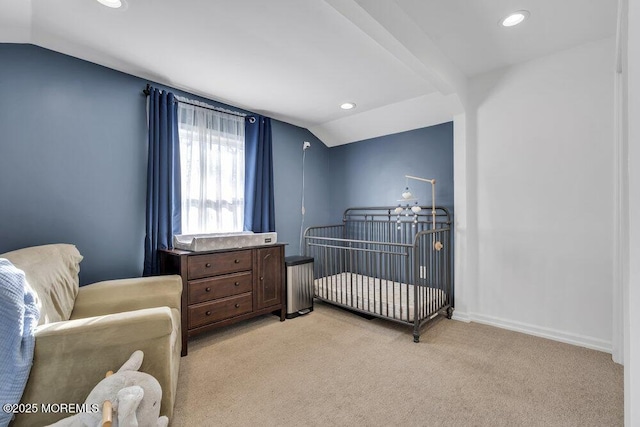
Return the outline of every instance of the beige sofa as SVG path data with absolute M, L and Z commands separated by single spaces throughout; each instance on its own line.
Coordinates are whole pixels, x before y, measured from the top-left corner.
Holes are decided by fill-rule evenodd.
M 172 416 L 175 399 L 181 352 L 180 309 L 182 283 L 179 276 L 166 276 L 106 281 L 82 287 L 78 286 L 79 263 L 83 259 L 75 246 L 64 244 L 33 247 L 0 254 L 0 258 L 6 258 L 25 273 L 27 280 L 38 296 L 41 313 L 36 335 L 34 361 L 21 402 L 31 404 L 82 403 L 95 385 L 111 370 L 117 370 L 136 349 L 144 351 L 144 360 L 140 370 L 154 376 L 162 385 L 161 415 Z M 44 413 L 18 415 L 12 425 L 19 426 L 43 426 L 70 415 L 66 413 Z

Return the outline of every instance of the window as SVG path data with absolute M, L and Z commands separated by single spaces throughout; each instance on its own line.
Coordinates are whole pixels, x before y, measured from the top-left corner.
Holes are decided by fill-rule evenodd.
M 182 234 L 235 232 L 243 230 L 244 214 L 244 163 L 245 151 L 244 118 L 181 102 L 178 105 L 181 176 L 182 206 Z

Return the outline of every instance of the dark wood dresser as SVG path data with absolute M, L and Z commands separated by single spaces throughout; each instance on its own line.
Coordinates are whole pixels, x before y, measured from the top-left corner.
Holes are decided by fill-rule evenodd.
M 279 315 L 281 322 L 285 320 L 286 310 L 285 297 L 284 244 L 276 244 L 267 246 L 199 252 L 194 252 L 179 250 L 159 250 L 161 274 L 179 274 L 183 282 L 182 305 L 182 355 L 187 356 L 187 342 L 189 337 L 240 321 L 264 314 L 271 313 Z

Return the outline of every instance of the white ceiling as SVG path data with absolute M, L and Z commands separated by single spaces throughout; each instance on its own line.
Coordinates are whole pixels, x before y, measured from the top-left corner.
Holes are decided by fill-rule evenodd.
M 617 0 L 248 0 L 128 0 L 125 8 L 115 11 L 90 0 L 0 0 L 0 42 L 31 43 L 307 128 L 329 146 L 441 123 L 461 111 L 467 77 L 528 60 L 615 34 Z M 520 26 L 507 29 L 498 27 L 498 19 L 517 9 L 528 9 L 532 16 Z M 345 101 L 355 101 L 357 108 L 348 112 L 337 107 Z

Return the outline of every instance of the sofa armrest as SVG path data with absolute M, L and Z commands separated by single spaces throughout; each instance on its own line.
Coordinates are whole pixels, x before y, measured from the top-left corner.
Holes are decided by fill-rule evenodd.
M 44 404 L 65 403 L 82 403 L 96 384 L 104 378 L 107 371 L 119 369 L 135 350 L 143 350 L 144 357 L 140 371 L 148 373 L 159 381 L 163 391 L 162 412 L 171 414 L 177 373 L 175 366 L 179 364 L 179 350 L 174 346 L 180 346 L 178 312 L 167 307 L 154 308 L 47 324 L 37 328 L 33 366 L 21 402 Z M 39 413 L 18 416 L 16 425 L 46 425 L 69 414 L 50 414 Z
M 46 324 L 36 328 L 36 345 L 41 347 L 37 350 L 49 355 L 56 348 L 66 353 L 73 354 L 87 347 L 101 346 L 105 347 L 138 341 L 142 339 L 156 338 L 171 334 L 173 327 L 172 323 L 171 310 L 165 306 L 92 317 L 77 319 Z
M 182 280 L 179 276 L 173 274 L 168 276 L 159 276 L 105 281 L 81 287 L 76 298 L 73 311 L 70 319 L 76 319 L 155 307 L 165 306 L 179 310 L 181 306 Z

